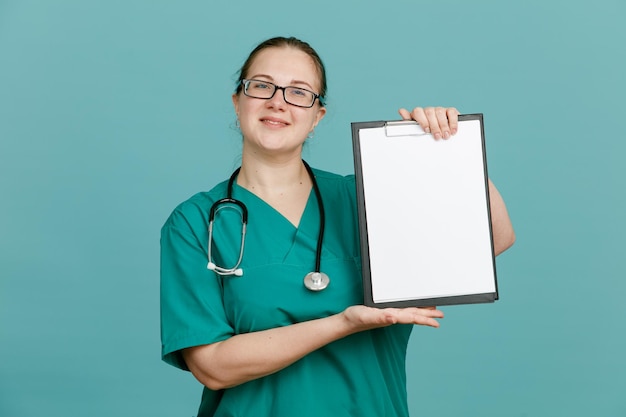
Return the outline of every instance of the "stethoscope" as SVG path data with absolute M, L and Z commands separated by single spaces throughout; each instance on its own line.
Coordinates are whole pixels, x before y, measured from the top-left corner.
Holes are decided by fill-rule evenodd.
M 235 170 L 229 179 L 227 191 L 227 197 L 216 201 L 211 207 L 209 215 L 208 235 L 208 261 L 207 268 L 223 276 L 243 276 L 243 270 L 240 266 L 243 257 L 246 231 L 248 216 L 248 210 L 244 203 L 232 197 L 233 184 L 240 171 L 241 167 Z M 233 207 L 238 206 L 242 221 L 240 250 L 238 259 L 235 265 L 231 268 L 221 267 L 215 264 L 212 260 L 213 225 L 215 216 L 219 210 L 228 208 L 237 210 Z M 309 165 L 303 159 L 303 163 L 310 177 L 319 207 L 320 225 L 318 236 L 314 271 L 307 274 L 304 278 L 304 284 L 306 288 L 312 291 L 320 291 L 324 289 L 329 285 L 330 280 L 327 274 L 320 271 L 321 257 L 323 237 L 325 228 L 325 214 L 321 194 L 313 172 Z

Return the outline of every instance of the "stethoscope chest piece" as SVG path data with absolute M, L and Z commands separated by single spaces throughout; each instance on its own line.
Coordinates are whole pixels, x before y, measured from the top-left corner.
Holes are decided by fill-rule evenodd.
M 329 276 L 322 272 L 310 272 L 305 276 L 304 280 L 304 284 L 306 288 L 312 291 L 319 291 L 323 290 L 328 286 L 330 281 Z

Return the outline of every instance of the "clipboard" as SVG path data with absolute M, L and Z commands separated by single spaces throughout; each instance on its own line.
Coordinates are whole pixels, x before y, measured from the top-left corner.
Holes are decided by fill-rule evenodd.
M 495 302 L 498 298 L 497 281 L 490 214 L 488 181 L 483 122 L 483 114 L 460 115 L 458 133 L 449 139 L 436 140 L 413 121 L 384 121 L 352 123 L 352 132 L 357 196 L 364 296 L 364 304 L 373 307 L 433 306 Z

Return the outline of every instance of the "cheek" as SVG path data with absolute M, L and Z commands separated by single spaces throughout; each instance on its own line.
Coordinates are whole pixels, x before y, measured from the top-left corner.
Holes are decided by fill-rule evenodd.
M 247 100 L 242 100 L 240 99 L 236 108 L 237 111 L 240 116 L 245 116 L 249 114 L 250 108 L 249 101 Z
M 318 114 L 319 113 L 315 112 L 310 116 L 309 121 L 310 130 L 314 129 L 318 122 L 319 122 L 318 118 Z
M 240 103 L 237 110 L 238 110 L 237 116 L 241 124 L 250 123 L 257 118 L 257 116 L 259 113 L 258 109 L 252 104 L 248 101 L 240 101 Z

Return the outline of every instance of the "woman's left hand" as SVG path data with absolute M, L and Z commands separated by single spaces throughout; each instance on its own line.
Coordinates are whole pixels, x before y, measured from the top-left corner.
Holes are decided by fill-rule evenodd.
M 416 107 L 410 112 L 402 107 L 398 112 L 404 120 L 416 120 L 426 133 L 431 133 L 435 139 L 447 139 L 458 132 L 458 117 L 460 113 L 456 108 L 452 107 L 447 108 L 441 107 Z

